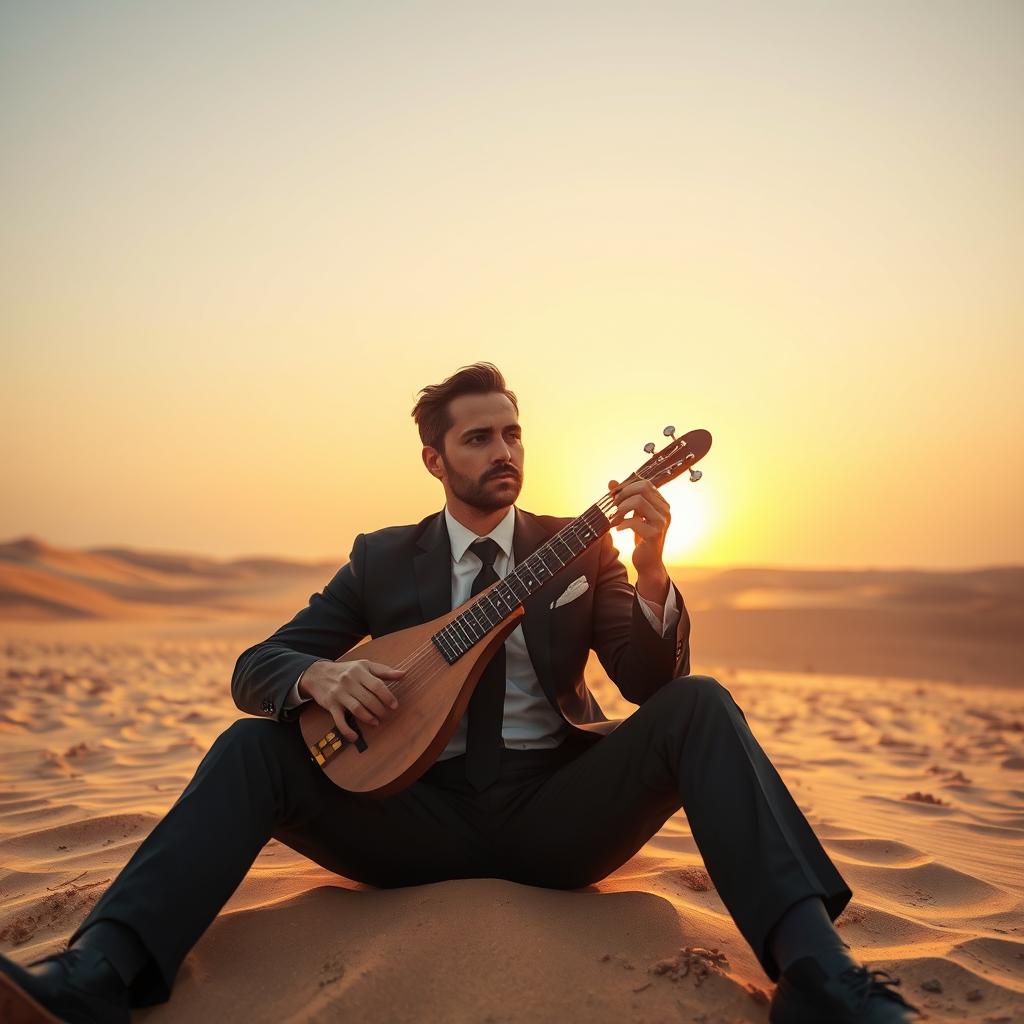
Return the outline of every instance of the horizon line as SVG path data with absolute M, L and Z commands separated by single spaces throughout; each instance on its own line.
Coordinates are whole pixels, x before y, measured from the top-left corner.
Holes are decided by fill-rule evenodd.
M 824 563 L 800 565 L 753 562 L 716 563 L 678 562 L 666 563 L 666 570 L 721 572 L 737 570 L 761 570 L 777 572 L 915 572 L 938 573 L 974 573 L 987 571 L 1024 569 L 1024 563 L 1008 561 L 971 566 L 927 566 L 907 564 L 840 565 Z M 310 567 L 345 564 L 332 555 L 307 558 L 269 552 L 248 552 L 235 555 L 218 555 L 197 550 L 158 548 L 119 543 L 98 544 L 86 546 L 61 545 L 44 539 L 38 534 L 27 533 L 7 540 L 0 540 L 0 547 L 21 545 L 91 553 L 118 550 L 174 557 L 199 557 L 212 562 L 229 563 L 256 560 L 277 560 Z M 628 557 L 621 559 L 629 572 L 636 573 Z

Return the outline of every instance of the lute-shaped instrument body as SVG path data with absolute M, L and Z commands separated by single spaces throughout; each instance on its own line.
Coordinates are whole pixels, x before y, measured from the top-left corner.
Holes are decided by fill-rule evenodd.
M 465 710 L 483 670 L 525 613 L 521 606 L 486 634 L 469 653 L 450 665 L 432 639 L 498 584 L 493 585 L 447 614 L 433 620 L 362 643 L 335 660 L 340 663 L 364 659 L 392 666 L 407 667 L 405 677 L 387 684 L 401 702 L 392 716 L 373 728 L 346 711 L 346 721 L 361 737 L 356 743 L 343 739 L 328 711 L 310 703 L 300 716 L 300 727 L 312 755 L 330 779 L 346 790 L 382 797 L 401 791 L 430 767 L 447 744 Z
M 553 576 L 598 541 L 611 526 L 606 513 L 616 506 L 610 495 L 605 497 L 563 528 L 504 577 L 458 607 L 434 620 L 361 643 L 335 660 L 340 663 L 364 659 L 406 670 L 404 675 L 387 683 L 399 702 L 397 710 L 377 726 L 367 726 L 346 710 L 346 721 L 360 738 L 353 743 L 342 736 L 329 712 L 312 702 L 299 715 L 300 730 L 311 756 L 335 784 L 346 790 L 382 798 L 401 791 L 422 775 L 444 750 L 468 705 L 482 671 L 524 615 L 522 601 L 542 587 Z M 654 454 L 652 443 L 645 448 L 652 457 L 622 484 L 639 477 L 660 486 L 689 469 L 691 481 L 702 475 L 691 467 L 709 451 L 712 436 L 705 430 L 693 430 Z

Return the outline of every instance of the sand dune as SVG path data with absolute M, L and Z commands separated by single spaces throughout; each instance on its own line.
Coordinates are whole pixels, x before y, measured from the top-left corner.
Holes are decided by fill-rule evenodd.
M 54 622 L 76 619 L 112 621 L 208 621 L 212 619 L 250 619 L 255 615 L 284 615 L 305 602 L 311 592 L 320 590 L 338 568 L 335 564 L 298 562 L 271 558 L 251 558 L 223 561 L 193 555 L 135 551 L 123 548 L 99 548 L 81 551 L 55 547 L 33 536 L 0 544 L 0 620 Z
M 1015 566 L 961 571 L 730 569 L 718 572 L 678 570 L 673 573 L 695 621 L 694 648 L 708 661 L 740 668 L 946 680 L 1016 686 L 1024 660 L 1024 569 Z

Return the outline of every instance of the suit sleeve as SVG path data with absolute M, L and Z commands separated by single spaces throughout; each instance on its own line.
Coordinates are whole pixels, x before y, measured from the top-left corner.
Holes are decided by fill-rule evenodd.
M 287 707 L 287 698 L 294 684 L 309 665 L 319 660 L 334 660 L 352 647 L 368 634 L 363 596 L 366 561 L 365 535 L 356 536 L 349 560 L 325 586 L 321 592 L 311 595 L 308 605 L 267 639 L 245 650 L 237 660 L 232 677 L 231 692 L 236 706 L 245 713 L 286 720 L 296 717 L 301 707 Z
M 286 713 L 298 707 L 302 704 L 308 703 L 311 698 L 302 698 L 299 693 L 299 686 L 302 677 L 305 673 L 306 669 L 304 669 L 290 689 L 285 701 L 282 718 L 288 719 L 290 716 Z
M 594 600 L 591 644 L 605 670 L 618 687 L 624 698 L 640 705 L 669 680 L 690 674 L 690 619 L 681 595 L 673 582 L 671 587 L 679 614 L 675 629 L 666 636 L 660 635 L 645 616 L 636 590 L 628 581 L 627 573 L 609 534 L 605 534 L 600 543 L 598 577 Z

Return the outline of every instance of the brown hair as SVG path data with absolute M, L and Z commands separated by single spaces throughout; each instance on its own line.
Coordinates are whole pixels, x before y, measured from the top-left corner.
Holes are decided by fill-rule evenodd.
M 479 362 L 462 368 L 438 385 L 428 385 L 423 388 L 411 414 L 416 422 L 422 443 L 444 454 L 444 437 L 453 424 L 448 405 L 455 398 L 465 394 L 485 394 L 495 392 L 503 393 L 519 413 L 516 395 L 507 388 L 502 373 L 490 362 Z

